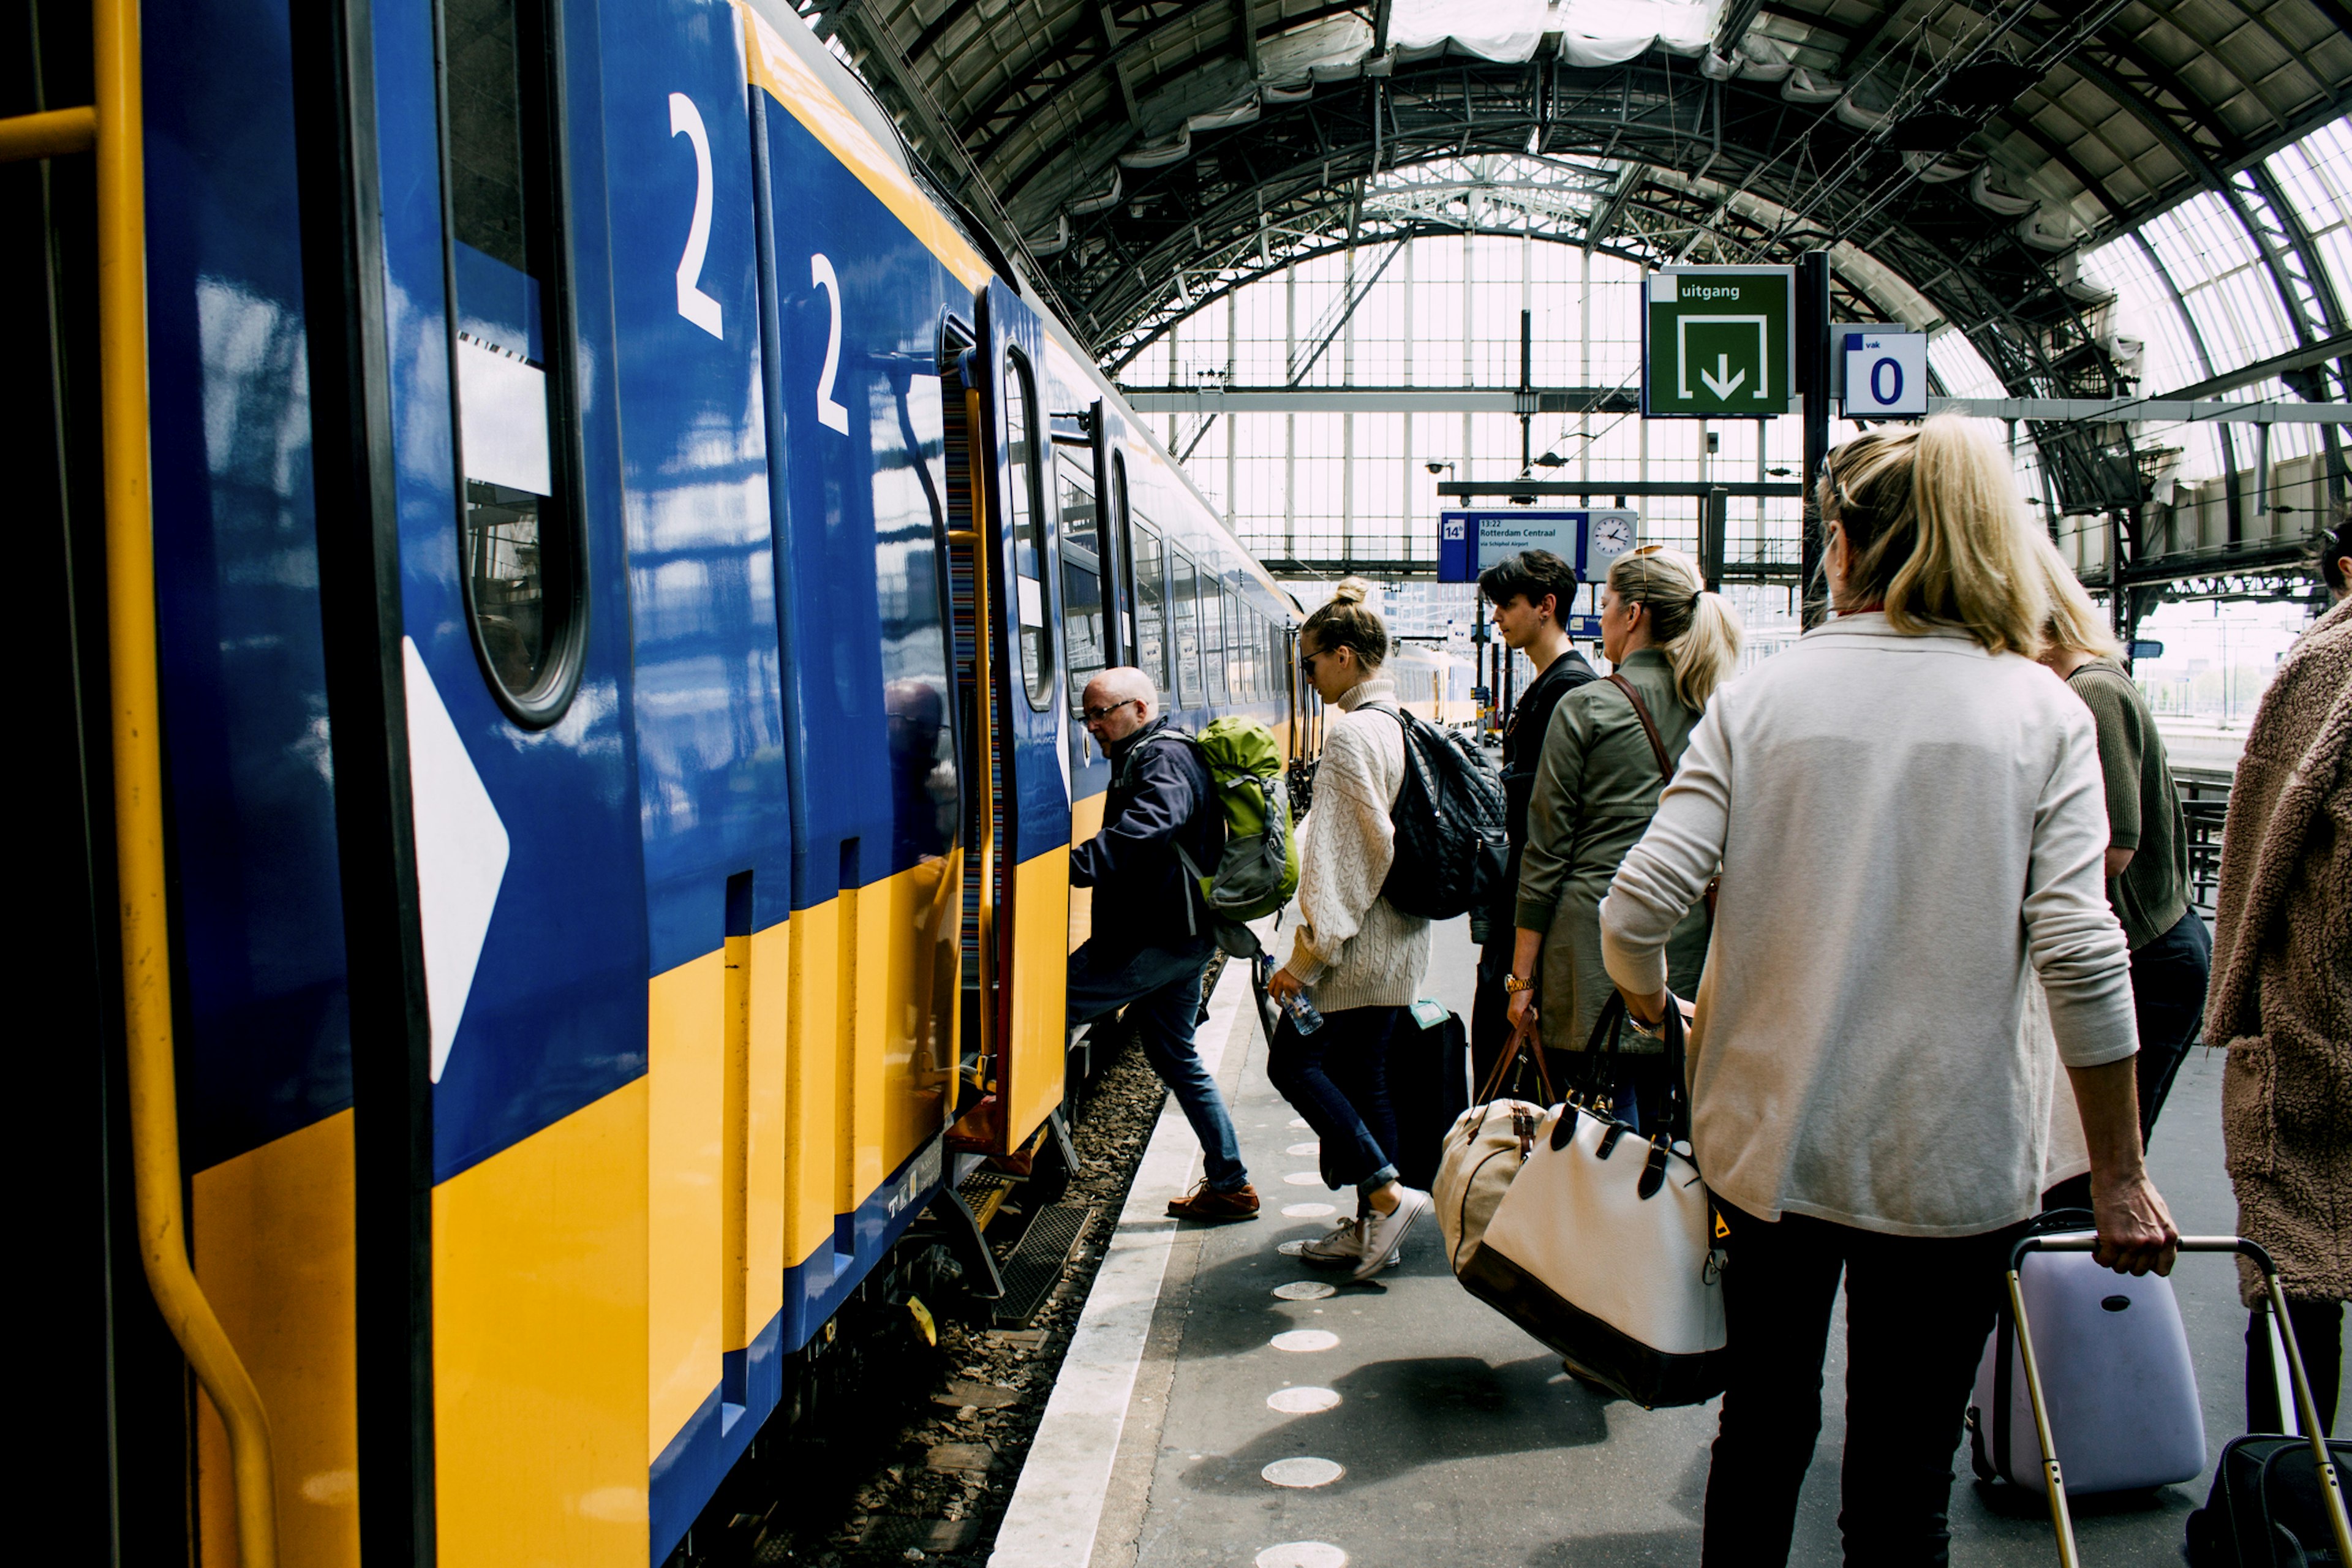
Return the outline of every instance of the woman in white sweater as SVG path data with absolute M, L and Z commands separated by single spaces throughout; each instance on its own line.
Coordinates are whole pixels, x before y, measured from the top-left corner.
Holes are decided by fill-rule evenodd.
M 2105 814 L 2092 724 L 2081 703 L 2033 660 L 2048 609 L 2012 468 L 2003 450 L 1957 418 L 1937 417 L 1913 430 L 1861 437 L 1832 453 L 1819 483 L 1833 621 L 1717 692 L 1648 830 L 1628 855 L 1600 910 L 1605 965 L 1637 1021 L 1664 1016 L 1666 940 L 1720 866 L 1721 889 L 1688 1055 L 1696 1156 L 1728 1227 L 1725 1283 L 1730 1367 L 1706 1497 L 1706 1563 L 1782 1563 L 1819 1426 L 1822 1358 L 1842 1274 L 1849 1334 L 1843 1527 L 1849 1563 L 1944 1563 L 1951 1466 L 1969 1384 L 2000 1297 L 2006 1253 L 2039 1204 L 2056 1061 L 2021 1024 L 2036 973 L 2089 1146 L 2101 1262 L 2129 1272 L 2168 1271 L 2179 1235 L 2142 1165 L 2133 1075 L 2135 1037 L 2125 937 L 2105 899 Z
M 1325 1171 L 1358 1187 L 1362 1212 L 1302 1253 L 1312 1263 L 1351 1268 L 1360 1279 L 1387 1267 L 1430 1198 L 1398 1179 L 1396 1122 L 1387 1093 L 1385 1068 L 1391 1031 L 1418 994 L 1430 951 L 1429 921 L 1397 910 L 1380 892 L 1395 858 L 1391 810 L 1405 776 L 1405 752 L 1394 684 L 1380 673 L 1390 645 L 1384 624 L 1364 602 L 1366 584 L 1350 578 L 1302 625 L 1299 644 L 1301 669 L 1331 709 L 1315 777 L 1314 803 L 1301 833 L 1298 925 L 1287 963 L 1271 977 L 1268 990 L 1279 1004 L 1308 992 L 1324 1023 L 1304 1034 L 1287 1011 L 1271 1042 L 1268 1079 L 1319 1134 Z

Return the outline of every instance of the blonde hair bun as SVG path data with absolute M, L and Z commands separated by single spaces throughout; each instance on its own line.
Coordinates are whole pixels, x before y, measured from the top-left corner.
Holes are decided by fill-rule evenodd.
M 1362 604 L 1368 600 L 1372 586 L 1361 577 L 1349 576 L 1337 584 L 1332 595 L 1333 602 L 1343 604 Z

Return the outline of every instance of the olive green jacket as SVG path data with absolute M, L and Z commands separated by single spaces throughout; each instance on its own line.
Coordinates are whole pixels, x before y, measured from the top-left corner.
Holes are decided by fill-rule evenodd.
M 1579 687 L 1561 699 L 1554 711 L 1536 771 L 1517 900 L 1517 927 L 1546 933 L 1537 998 L 1545 1045 L 1554 1049 L 1583 1049 L 1612 989 L 1601 958 L 1598 907 L 1627 851 L 1647 828 L 1664 788 L 1659 766 L 1632 705 L 1615 684 L 1601 679 Z M 1616 670 L 1639 690 L 1669 755 L 1678 761 L 1701 714 L 1680 702 L 1664 653 L 1647 647 L 1630 654 Z M 1675 930 L 1666 944 L 1670 982 L 1676 995 L 1695 996 L 1709 938 L 1707 915 L 1701 904 Z M 1662 1045 L 1626 1030 L 1619 1049 L 1663 1049 Z

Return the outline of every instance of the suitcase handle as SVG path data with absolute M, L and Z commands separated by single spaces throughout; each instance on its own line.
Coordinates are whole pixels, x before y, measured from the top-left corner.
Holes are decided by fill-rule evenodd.
M 2177 1247 L 2180 1253 L 2231 1253 L 2247 1258 L 2263 1272 L 2269 1297 L 2274 1334 L 2283 1336 L 2298 1415 L 2309 1438 L 2340 1561 L 2352 1564 L 2352 1524 L 2291 1321 L 2283 1288 L 2273 1260 L 2261 1245 L 2242 1237 L 2181 1237 Z M 2032 1345 L 2020 1275 L 2021 1261 L 2031 1251 L 2092 1252 L 2098 1243 L 2095 1232 L 2024 1237 L 2012 1249 L 2006 1276 L 2011 1311 L 2042 1458 L 2048 1502 L 2062 1568 L 2079 1568 L 2080 1562 Z

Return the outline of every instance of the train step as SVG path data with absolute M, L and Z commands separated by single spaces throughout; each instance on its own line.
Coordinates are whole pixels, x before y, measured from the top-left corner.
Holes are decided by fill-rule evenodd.
M 1024 1327 L 1043 1305 L 1063 1276 L 1071 1255 L 1085 1232 L 1091 1206 L 1073 1204 L 1055 1204 L 1040 1209 L 1001 1266 L 1003 1295 L 992 1305 L 997 1327 Z

